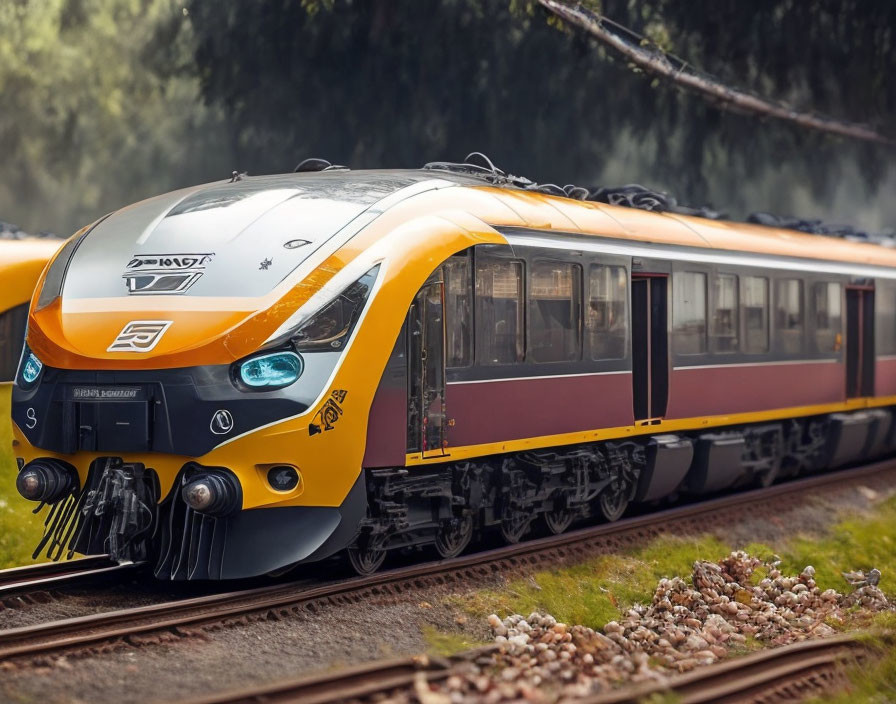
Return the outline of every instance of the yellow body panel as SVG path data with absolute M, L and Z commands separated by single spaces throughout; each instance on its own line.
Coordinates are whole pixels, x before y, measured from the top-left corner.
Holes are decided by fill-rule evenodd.
M 6 311 L 14 307 L 28 302 L 31 298 L 44 267 L 64 242 L 56 239 L 36 239 L 4 240 L 0 241 L 0 302 L 0 312 Z

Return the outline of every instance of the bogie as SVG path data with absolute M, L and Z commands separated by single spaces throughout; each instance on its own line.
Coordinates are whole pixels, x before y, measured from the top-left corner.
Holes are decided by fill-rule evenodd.
M 432 544 L 442 558 L 456 557 L 472 542 L 477 529 L 495 528 L 505 543 L 514 544 L 526 539 L 537 522 L 554 536 L 567 530 L 577 518 L 591 517 L 592 521 L 617 522 L 640 496 L 649 496 L 648 502 L 666 501 L 675 496 L 714 493 L 751 484 L 769 486 L 784 473 L 778 470 L 788 466 L 790 474 L 819 471 L 843 452 L 836 445 L 819 443 L 820 432 L 838 419 L 818 417 L 734 428 L 688 436 L 650 436 L 621 443 L 610 442 L 533 451 L 492 458 L 476 463 L 458 463 L 418 469 L 367 470 L 368 495 L 372 511 L 368 523 L 382 538 L 373 549 L 370 538 L 363 536 L 348 554 L 355 569 L 366 574 L 380 566 L 387 551 L 410 545 Z M 660 497 L 652 496 L 650 485 L 654 482 L 663 487 L 665 466 L 653 462 L 653 458 L 692 458 L 682 481 Z M 671 454 L 656 454 L 657 438 L 664 448 L 674 448 Z M 679 449 L 702 446 L 702 451 L 681 453 Z

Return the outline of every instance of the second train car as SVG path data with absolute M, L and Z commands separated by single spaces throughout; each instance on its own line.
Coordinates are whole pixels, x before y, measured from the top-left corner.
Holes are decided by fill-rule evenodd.
M 31 296 L 43 269 L 62 244 L 62 240 L 49 237 L 5 237 L 4 223 L 0 223 L 0 383 L 14 382 L 21 354 Z
M 150 561 L 161 579 L 231 579 L 269 573 L 343 553 L 360 574 L 376 570 L 390 551 L 431 546 L 444 557 L 458 554 L 483 531 L 495 530 L 513 543 L 537 527 L 559 534 L 579 519 L 617 520 L 631 503 L 656 501 L 677 493 L 703 494 L 829 468 L 889 453 L 896 444 L 896 252 L 887 248 L 754 225 L 644 211 L 565 196 L 489 169 L 438 163 L 419 170 L 361 171 L 338 169 L 243 178 L 172 192 L 117 211 L 71 238 L 47 268 L 33 297 L 13 401 L 14 446 L 21 495 L 50 506 L 42 545 L 50 556 L 106 552 L 121 560 Z

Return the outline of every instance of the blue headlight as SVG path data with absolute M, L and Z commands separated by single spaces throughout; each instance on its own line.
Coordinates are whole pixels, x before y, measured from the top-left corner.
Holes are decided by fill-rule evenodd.
M 22 378 L 27 384 L 31 384 L 35 382 L 39 376 L 42 370 L 43 364 L 30 350 L 22 368 Z
M 293 352 L 284 351 L 266 354 L 252 358 L 242 363 L 239 368 L 240 377 L 243 383 L 250 387 L 257 388 L 274 388 L 286 386 L 293 383 L 301 376 L 303 369 L 303 362 L 301 357 Z

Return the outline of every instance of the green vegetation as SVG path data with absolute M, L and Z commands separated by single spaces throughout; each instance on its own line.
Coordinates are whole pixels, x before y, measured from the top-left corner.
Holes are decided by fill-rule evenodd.
M 540 572 L 529 578 L 512 581 L 505 589 L 479 592 L 470 600 L 465 598 L 464 602 L 469 610 L 479 618 L 493 612 L 503 615 L 511 613 L 528 614 L 533 611 L 548 612 L 562 622 L 600 628 L 608 621 L 613 620 L 636 603 L 649 603 L 658 580 L 663 577 L 689 574 L 694 562 L 707 556 L 727 554 L 728 547 L 711 536 L 698 539 L 662 538 L 641 549 L 628 553 L 601 556 L 574 566 Z
M 855 666 L 850 672 L 851 687 L 848 691 L 836 693 L 826 697 L 811 699 L 808 704 L 877 704 L 896 701 L 896 649 L 893 634 L 896 630 L 896 613 L 883 613 L 876 617 L 873 626 L 881 630 L 881 634 L 861 638 L 876 652 L 877 659 L 870 663 Z
M 44 228 L 63 235 L 126 203 L 189 184 L 224 178 L 234 169 L 258 173 L 289 170 L 305 156 L 321 156 L 356 168 L 414 166 L 436 159 L 460 159 L 471 150 L 482 149 L 504 167 L 542 181 L 588 185 L 636 182 L 673 191 L 685 202 L 709 203 L 738 215 L 758 209 L 855 222 L 874 229 L 894 224 L 896 175 L 890 151 L 726 111 L 640 71 L 544 11 L 532 0 L 374 0 L 231 0 L 225 3 L 194 0 L 22 0 L 0 2 L 0 149 L 7 178 L 0 182 L 0 217 L 33 232 Z M 700 11 L 666 0 L 587 0 L 592 7 L 730 84 L 842 119 L 893 129 L 896 104 L 893 40 L 888 29 L 896 25 L 896 4 L 818 2 L 702 3 Z
M 428 652 L 433 654 L 447 656 L 465 651 L 486 645 L 487 643 L 473 639 L 464 634 L 451 632 L 442 631 L 432 626 L 423 627 L 423 635 L 426 642 Z
M 837 524 L 825 538 L 820 540 L 799 536 L 790 542 L 782 556 L 782 566 L 784 570 L 798 570 L 811 563 L 816 569 L 816 581 L 821 589 L 833 588 L 841 591 L 845 585 L 841 571 L 876 567 L 882 571 L 880 588 L 889 595 L 896 595 L 896 497 L 881 504 L 872 515 L 851 517 Z
M 15 222 L 28 231 L 49 230 L 65 236 L 114 208 L 193 182 L 207 180 L 211 171 L 219 178 L 230 172 L 230 160 L 218 144 L 208 143 L 215 135 L 216 109 L 206 107 L 201 99 L 199 75 L 183 68 L 191 63 L 193 47 L 191 25 L 177 0 L 34 0 L 33 2 L 0 2 L 0 95 L 4 96 L 0 119 L 0 148 L 9 177 L 0 182 L 0 219 Z
M 662 537 L 645 547 L 617 554 L 600 556 L 577 565 L 537 573 L 529 577 L 513 580 L 503 588 L 486 590 L 450 600 L 453 606 L 466 610 L 474 619 L 483 619 L 492 612 L 504 616 L 513 613 L 548 612 L 561 621 L 600 629 L 608 621 L 617 619 L 635 603 L 649 603 L 659 578 L 678 576 L 690 577 L 694 561 L 701 559 L 719 559 L 738 547 L 764 560 L 775 554 L 781 557 L 781 569 L 786 573 L 796 573 L 811 563 L 816 569 L 816 580 L 820 588 L 849 589 L 840 572 L 876 567 L 882 570 L 881 588 L 892 598 L 896 595 L 896 579 L 892 573 L 896 562 L 896 497 L 891 497 L 866 515 L 845 517 L 822 536 L 798 535 L 789 541 L 771 547 L 763 544 L 731 545 L 710 536 L 691 538 Z M 825 701 L 835 704 L 871 704 L 896 700 L 896 652 L 892 635 L 868 636 L 868 642 L 880 652 L 880 659 L 872 666 L 864 666 L 853 675 L 854 690 Z M 464 634 L 427 629 L 424 633 L 432 651 L 447 654 L 471 647 Z M 877 615 L 872 625 L 885 634 L 896 632 L 896 613 Z M 742 648 L 748 652 L 764 646 L 750 637 Z M 767 574 L 767 568 L 759 567 L 751 577 L 756 584 Z M 676 701 L 658 697 L 657 704 Z
M 30 563 L 33 549 L 41 534 L 41 518 L 30 513 L 35 505 L 20 498 L 14 487 L 16 468 L 11 446 L 12 439 L 9 418 L 9 410 L 11 386 L 3 383 L 0 387 L 0 569 Z
M 494 612 L 502 616 L 511 613 L 527 614 L 536 610 L 549 612 L 561 621 L 601 628 L 606 622 L 617 618 L 635 603 L 650 603 L 657 580 L 663 577 L 690 576 L 693 562 L 699 559 L 719 559 L 736 547 L 764 559 L 776 552 L 781 558 L 783 571 L 797 573 L 809 563 L 816 568 L 816 579 L 821 589 L 834 588 L 841 592 L 848 587 L 840 572 L 877 567 L 882 571 L 881 589 L 890 594 L 896 593 L 896 580 L 891 569 L 896 563 L 896 497 L 881 503 L 870 515 L 848 517 L 835 525 L 825 536 L 797 535 L 792 541 L 771 547 L 756 543 L 744 546 L 730 545 L 710 536 L 691 539 L 666 537 L 658 539 L 646 547 L 623 553 L 598 557 L 581 564 L 537 573 L 530 577 L 511 581 L 504 589 L 479 591 L 472 598 L 464 597 L 462 606 L 478 619 Z M 765 574 L 761 567 L 754 575 L 755 582 Z

